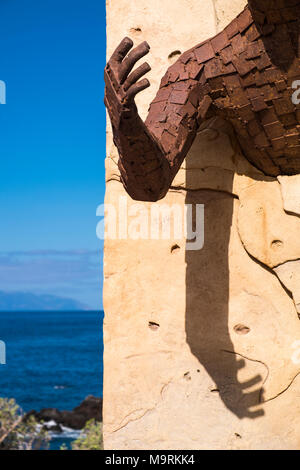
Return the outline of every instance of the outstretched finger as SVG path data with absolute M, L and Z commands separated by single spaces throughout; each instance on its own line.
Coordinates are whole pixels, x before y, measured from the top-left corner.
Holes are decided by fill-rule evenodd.
M 131 51 L 126 58 L 122 61 L 119 77 L 120 82 L 124 81 L 128 75 L 128 74 L 132 69 L 137 61 L 144 56 L 149 52 L 150 48 L 149 44 L 145 41 Z
M 151 70 L 151 68 L 149 64 L 145 62 L 145 63 L 140 66 L 135 70 L 131 73 L 125 81 L 123 86 L 125 91 L 129 89 L 131 85 L 132 85 L 138 81 L 141 77 Z
M 133 100 L 133 99 L 136 95 L 136 94 L 150 86 L 150 81 L 149 83 L 148 79 L 144 79 L 140 81 L 131 86 L 128 91 L 127 94 L 129 100 Z
M 109 62 L 113 63 L 114 62 L 120 63 L 121 62 L 132 47 L 133 46 L 133 42 L 129 37 L 125 37 L 118 46 L 113 53 L 109 61 Z

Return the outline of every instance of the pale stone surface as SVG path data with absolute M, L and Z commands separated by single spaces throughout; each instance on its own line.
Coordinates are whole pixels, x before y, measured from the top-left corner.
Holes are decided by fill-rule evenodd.
M 122 239 L 123 219 L 116 225 L 121 237 L 105 240 L 104 277 L 104 345 L 104 441 L 106 449 L 300 449 L 300 324 L 295 305 L 300 299 L 299 271 L 300 245 L 298 216 L 291 214 L 300 200 L 295 177 L 268 178 L 250 165 L 240 152 L 230 127 L 221 120 L 212 119 L 203 125 L 167 196 L 159 203 L 138 203 L 128 197 L 119 181 L 116 150 L 111 140 L 110 124 L 108 130 L 106 169 L 107 174 L 106 202 L 116 209 L 116 217 L 126 209 L 128 216 L 128 231 L 132 237 Z M 171 61 L 167 56 L 174 50 L 184 51 L 223 28 L 246 4 L 241 0 L 176 0 L 161 2 L 154 0 L 109 0 L 107 4 L 108 22 L 108 56 L 123 36 L 128 35 L 138 42 L 146 39 L 152 47 L 150 58 L 152 87 L 139 97 L 139 107 L 144 118 L 160 79 Z M 186 250 L 187 242 L 183 234 L 164 239 L 139 239 L 138 235 L 146 236 L 139 223 L 147 221 L 150 231 L 151 211 L 163 204 L 170 208 L 176 204 L 183 212 L 184 204 L 204 204 L 205 221 L 204 246 L 202 250 Z M 111 215 L 106 217 L 108 227 Z
M 271 268 L 288 261 L 300 258 L 300 242 L 299 238 L 300 228 L 300 218 L 286 213 L 283 208 L 280 186 L 275 179 L 273 182 L 258 181 L 242 191 L 239 196 L 241 203 L 239 214 L 239 232 L 243 243 L 248 253 L 262 263 Z
M 284 210 L 288 212 L 294 213 L 300 215 L 300 175 L 295 175 L 291 176 L 279 176 L 278 178 L 279 184 L 280 182 Z
M 247 0 L 230 0 L 230 8 L 227 1 L 221 0 L 214 0 L 215 12 L 216 21 L 217 27 L 218 32 L 223 30 L 226 25 L 236 16 L 240 13 L 247 3 Z
M 289 261 L 279 266 L 274 269 L 278 277 L 288 290 L 292 293 L 296 308 L 298 313 L 300 314 L 300 260 L 296 260 L 294 261 Z

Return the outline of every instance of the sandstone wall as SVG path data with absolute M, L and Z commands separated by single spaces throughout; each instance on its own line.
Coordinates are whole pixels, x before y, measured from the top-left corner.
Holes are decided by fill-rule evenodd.
M 171 189 L 162 202 L 168 205 L 203 204 L 205 217 L 204 244 L 202 250 L 187 250 L 185 237 L 155 240 L 138 238 L 137 212 L 144 221 L 151 213 L 152 203 L 136 203 L 127 196 L 120 182 L 116 164 L 117 152 L 112 142 L 110 125 L 108 121 L 106 170 L 107 186 L 105 202 L 120 211 L 127 205 L 129 223 L 135 220 L 136 226 L 135 238 L 131 225 L 131 238 L 106 239 L 104 266 L 104 344 L 104 440 L 106 449 L 298 449 L 300 445 L 300 324 L 297 313 L 300 309 L 300 177 L 267 178 L 251 166 L 240 153 L 230 129 L 223 121 L 212 119 L 202 127 Z M 184 51 L 221 30 L 246 5 L 244 0 L 107 0 L 108 57 L 124 35 L 130 36 L 136 44 L 146 39 L 152 47 L 147 61 L 153 66 L 150 74 L 151 88 L 139 95 L 137 102 L 143 119 L 167 67 Z

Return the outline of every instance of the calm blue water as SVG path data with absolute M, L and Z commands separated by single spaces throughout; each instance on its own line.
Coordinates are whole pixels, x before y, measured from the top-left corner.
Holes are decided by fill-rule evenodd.
M 70 410 L 76 406 L 88 395 L 102 396 L 102 375 L 103 369 L 102 356 L 103 352 L 102 333 L 103 312 L 84 312 L 18 312 L 0 313 L 0 339 L 6 343 L 6 365 L 0 365 L 0 397 L 14 397 L 18 403 L 26 412 L 32 409 L 39 410 L 46 407 L 55 407 L 59 409 Z

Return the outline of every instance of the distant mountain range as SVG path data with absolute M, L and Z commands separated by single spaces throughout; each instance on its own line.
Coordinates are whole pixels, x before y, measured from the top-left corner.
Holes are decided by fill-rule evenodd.
M 76 300 L 52 295 L 42 294 L 41 295 L 24 292 L 8 292 L 0 291 L 0 311 L 52 311 L 60 311 L 89 310 L 89 307 Z

